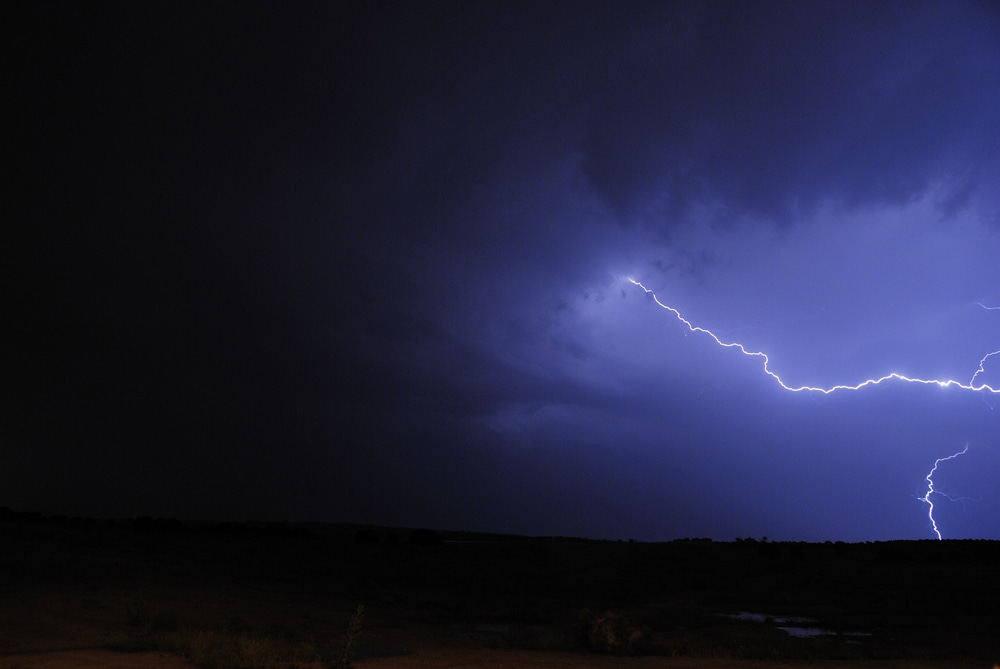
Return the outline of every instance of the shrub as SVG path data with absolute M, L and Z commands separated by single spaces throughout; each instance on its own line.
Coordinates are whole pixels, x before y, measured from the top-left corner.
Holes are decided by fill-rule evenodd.
M 349 620 L 348 625 L 345 631 L 342 644 L 338 656 L 330 666 L 330 669 L 352 669 L 353 665 L 352 660 L 353 648 L 360 635 L 364 611 L 364 606 L 359 604 Z

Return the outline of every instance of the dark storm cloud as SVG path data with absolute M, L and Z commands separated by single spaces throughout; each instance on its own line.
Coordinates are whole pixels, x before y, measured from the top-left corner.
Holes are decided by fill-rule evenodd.
M 15 73 L 18 243 L 7 248 L 15 314 L 3 408 L 10 505 L 66 512 L 319 519 L 646 538 L 764 534 L 793 538 L 921 536 L 920 471 L 957 440 L 971 440 L 983 471 L 995 472 L 995 425 L 980 414 L 981 398 L 942 407 L 930 396 L 790 397 L 751 361 L 687 331 L 624 277 L 647 281 L 693 320 L 773 354 L 774 367 L 802 382 L 848 382 L 889 365 L 965 377 L 996 340 L 992 314 L 971 305 L 997 302 L 996 235 L 997 201 L 1000 29 L 994 8 L 978 3 L 610 3 L 167 5 L 16 5 L 11 40 Z
M 957 212 L 972 204 L 989 211 L 990 154 L 980 148 L 998 101 L 987 74 L 996 66 L 996 24 L 973 5 L 942 15 L 932 6 L 696 4 L 652 6 L 474 10 L 449 6 L 419 17 L 406 13 L 384 24 L 375 85 L 361 86 L 379 130 L 343 174 L 363 238 L 365 253 L 351 261 L 370 282 L 354 290 L 358 328 L 380 323 L 367 348 L 393 386 L 388 396 L 401 438 L 385 438 L 387 459 L 404 434 L 411 450 L 407 461 L 441 484 L 432 512 L 444 523 L 524 528 L 531 532 L 616 534 L 623 526 L 642 536 L 719 532 L 819 537 L 825 530 L 859 538 L 922 531 L 910 475 L 887 484 L 883 477 L 912 446 L 876 419 L 878 410 L 832 400 L 811 414 L 808 399 L 785 406 L 759 378 L 759 368 L 720 358 L 711 346 L 685 349 L 668 324 L 632 321 L 641 297 L 615 287 L 616 276 L 632 272 L 693 282 L 719 301 L 707 315 L 691 289 L 688 305 L 703 317 L 729 316 L 735 328 L 769 313 L 771 322 L 745 331 L 783 352 L 782 368 L 803 381 L 840 363 L 843 376 L 864 375 L 879 355 L 862 358 L 855 347 L 871 345 L 849 319 L 875 324 L 880 304 L 906 311 L 879 271 L 883 242 L 865 237 L 882 219 L 857 220 L 857 208 L 882 211 L 944 189 L 929 207 Z M 913 234 L 884 235 L 907 261 L 887 263 L 902 276 L 918 276 L 926 259 L 914 251 L 929 215 L 921 205 L 909 211 Z M 774 240 L 712 237 L 701 228 L 736 220 L 801 228 L 776 249 Z M 838 264 L 845 260 L 874 291 L 860 314 Z M 830 212 L 821 226 L 814 219 L 829 201 L 846 209 L 850 223 Z M 436 478 L 434 461 L 468 463 Z M 821 345 L 831 332 L 862 341 Z M 913 447 L 919 470 L 934 449 Z M 858 468 L 867 450 L 879 453 L 874 466 Z M 357 490 L 372 510 L 385 498 Z M 911 531 L 891 526 L 901 516 L 916 523 Z M 762 266 L 747 247 L 779 261 Z M 424 489 L 395 477 L 395 490 Z M 822 475 L 799 474 L 821 459 Z M 891 507 L 868 525 L 870 509 Z M 900 349 L 888 332 L 883 349 Z M 389 409 L 373 400 L 372 416 Z M 806 314 L 786 315 L 790 303 Z M 648 339 L 631 335 L 651 326 Z M 969 102 L 948 107 L 946 97 Z M 779 516 L 783 530 L 767 528 Z
M 959 201 L 990 187 L 982 168 L 991 166 L 1000 102 L 998 91 L 997 19 L 995 11 L 980 5 L 945 6 L 932 3 L 723 3 L 707 6 L 689 18 L 693 38 L 680 42 L 667 33 L 607 64 L 607 85 L 593 90 L 593 117 L 588 129 L 585 168 L 595 186 L 623 212 L 634 215 L 649 200 L 661 199 L 666 213 L 676 216 L 697 200 L 721 200 L 731 212 L 789 222 L 827 197 L 854 202 L 904 202 L 939 178 L 955 179 L 950 187 Z

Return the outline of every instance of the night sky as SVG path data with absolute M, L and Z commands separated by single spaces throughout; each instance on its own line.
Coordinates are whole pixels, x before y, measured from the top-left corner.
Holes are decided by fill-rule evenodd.
M 1000 538 L 1000 354 L 1000 325 L 1000 7 L 990 2 L 906 2 L 21 3 L 4 5 L 8 178 L 0 261 L 5 289 L 0 440 L 0 506 L 49 514 L 227 520 L 324 521 L 636 540 L 694 537 L 821 541 L 936 538 L 923 497 L 935 460 L 969 448 L 935 472 L 934 516 L 944 538 Z M 695 326 L 769 356 L 769 369 L 790 387 L 852 385 L 890 373 L 987 387 L 981 390 L 891 380 L 857 390 L 791 392 L 765 373 L 762 361 L 691 330 L 628 278 L 638 280 Z

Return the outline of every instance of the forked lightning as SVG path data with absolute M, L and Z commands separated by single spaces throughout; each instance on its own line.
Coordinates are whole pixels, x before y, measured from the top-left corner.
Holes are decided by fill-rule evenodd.
M 1000 389 L 986 382 L 977 381 L 981 375 L 986 375 L 986 362 L 993 356 L 1000 356 L 1000 349 L 987 354 L 980 359 L 978 366 L 969 381 L 965 382 L 953 379 L 931 379 L 915 378 L 893 372 L 880 377 L 866 379 L 854 385 L 846 385 L 840 384 L 827 387 L 806 386 L 789 386 L 770 367 L 770 360 L 767 354 L 759 351 L 749 351 L 740 342 L 725 342 L 711 331 L 691 323 L 676 309 L 661 302 L 653 291 L 634 279 L 628 277 L 628 281 L 640 288 L 653 299 L 658 306 L 671 313 L 693 333 L 700 333 L 709 337 L 722 347 L 737 349 L 746 356 L 761 358 L 763 371 L 777 382 L 783 389 L 793 392 L 812 392 L 828 394 L 838 391 L 858 390 L 870 386 L 876 386 L 891 381 L 921 384 L 993 394 L 1000 394 Z M 919 499 L 928 505 L 928 515 L 933 531 L 940 541 L 942 537 L 933 515 L 934 505 L 931 496 L 936 493 L 953 501 L 955 499 L 934 488 L 933 476 L 939 464 L 965 454 L 968 450 L 967 444 L 963 450 L 947 457 L 937 459 L 926 477 L 928 489 L 925 495 Z M 990 307 L 980 304 L 986 310 L 1000 310 L 1000 307 Z

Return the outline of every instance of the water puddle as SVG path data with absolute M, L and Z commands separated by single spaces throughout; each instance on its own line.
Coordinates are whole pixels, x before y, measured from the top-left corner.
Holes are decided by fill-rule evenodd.
M 856 631 L 840 631 L 812 626 L 808 624 L 818 622 L 814 619 L 798 616 L 774 616 L 760 613 L 748 612 L 740 612 L 735 614 L 722 614 L 733 620 L 766 624 L 770 624 L 796 638 L 815 638 L 825 636 L 839 636 L 845 638 L 848 643 L 858 643 L 863 637 L 870 637 L 872 633 Z

